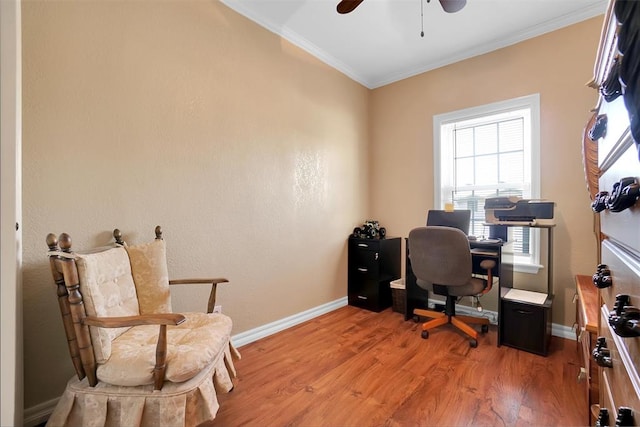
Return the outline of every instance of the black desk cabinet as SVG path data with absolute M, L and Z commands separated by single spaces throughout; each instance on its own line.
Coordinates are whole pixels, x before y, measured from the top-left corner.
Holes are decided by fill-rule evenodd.
M 552 303 L 551 298 L 547 297 L 545 303 L 541 305 L 506 299 L 501 299 L 501 318 L 499 324 L 501 334 L 502 344 L 522 350 L 545 356 L 548 354 L 552 326 L 551 319 L 551 309 Z
M 383 239 L 363 239 L 350 237 L 348 245 L 348 301 L 349 305 L 355 306 L 378 312 L 390 307 L 392 303 L 390 282 L 401 277 L 400 261 L 401 257 L 401 238 L 391 237 Z

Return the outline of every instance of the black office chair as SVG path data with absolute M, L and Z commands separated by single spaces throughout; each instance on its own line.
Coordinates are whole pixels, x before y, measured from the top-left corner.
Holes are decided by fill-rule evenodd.
M 433 226 L 415 228 L 410 232 L 408 242 L 410 259 L 413 271 L 417 279 L 418 286 L 439 295 L 446 296 L 445 312 L 420 309 L 414 309 L 414 315 L 433 319 L 422 324 L 422 336 L 425 340 L 429 335 L 429 330 L 444 324 L 450 323 L 470 337 L 470 347 L 477 347 L 478 332 L 467 323 L 480 324 L 482 333 L 488 332 L 489 319 L 467 316 L 459 316 L 455 314 L 455 305 L 458 298 L 465 296 L 479 296 L 485 294 L 491 289 L 492 281 L 491 269 L 495 267 L 495 262 L 491 260 L 483 260 L 479 266 L 487 272 L 486 279 L 472 276 L 472 261 L 468 239 L 465 233 L 458 229 L 450 227 Z

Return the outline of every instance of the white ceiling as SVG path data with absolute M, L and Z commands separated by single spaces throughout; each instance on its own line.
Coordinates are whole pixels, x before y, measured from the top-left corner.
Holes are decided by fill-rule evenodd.
M 341 15 L 336 12 L 337 0 L 220 0 L 227 6 L 310 53 L 368 88 L 376 88 L 436 68 L 513 44 L 529 38 L 603 14 L 606 10 L 607 0 L 468 0 L 466 7 L 459 12 L 451 14 L 444 12 L 437 0 L 422 0 L 423 24 L 421 17 L 421 0 L 366 0 L 350 14 Z M 424 37 L 419 36 L 424 24 Z

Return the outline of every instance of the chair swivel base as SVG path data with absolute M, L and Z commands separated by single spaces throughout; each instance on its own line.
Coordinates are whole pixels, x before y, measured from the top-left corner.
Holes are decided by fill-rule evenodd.
M 429 335 L 429 330 L 447 324 L 451 324 L 471 338 L 469 342 L 471 347 L 475 348 L 478 344 L 477 340 L 478 336 L 478 332 L 471 327 L 468 323 L 473 324 L 480 324 L 482 333 L 488 332 L 488 326 L 490 322 L 487 318 L 459 315 L 451 315 L 444 312 L 439 312 L 421 309 L 414 309 L 414 315 L 418 316 L 427 317 L 432 319 L 422 324 L 422 331 L 421 336 L 423 339 L 427 339 Z

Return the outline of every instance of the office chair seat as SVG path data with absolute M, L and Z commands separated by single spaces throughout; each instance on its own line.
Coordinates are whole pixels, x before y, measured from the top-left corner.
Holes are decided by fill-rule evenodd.
M 441 312 L 421 309 L 414 309 L 414 315 L 433 319 L 422 324 L 422 338 L 428 338 L 430 330 L 439 326 L 450 323 L 470 337 L 470 347 L 477 347 L 478 333 L 467 323 L 480 324 L 483 333 L 488 331 L 489 319 L 467 316 L 458 316 L 455 312 L 455 304 L 457 299 L 464 296 L 478 296 L 487 293 L 491 288 L 492 281 L 491 270 L 496 264 L 492 260 L 486 260 L 481 263 L 481 267 L 487 271 L 487 280 L 472 276 L 472 261 L 469 244 L 466 234 L 460 230 L 452 227 L 428 226 L 414 229 L 410 232 L 408 241 L 411 264 L 419 286 L 436 294 L 446 296 L 445 311 Z
M 483 279 L 473 277 L 468 284 L 460 286 L 450 286 L 447 290 L 447 294 L 440 294 L 443 295 L 450 295 L 456 297 L 461 297 L 481 294 L 487 285 L 487 281 Z M 416 283 L 422 288 L 430 291 L 435 292 L 433 289 L 433 283 L 422 281 L 424 280 L 417 279 Z

